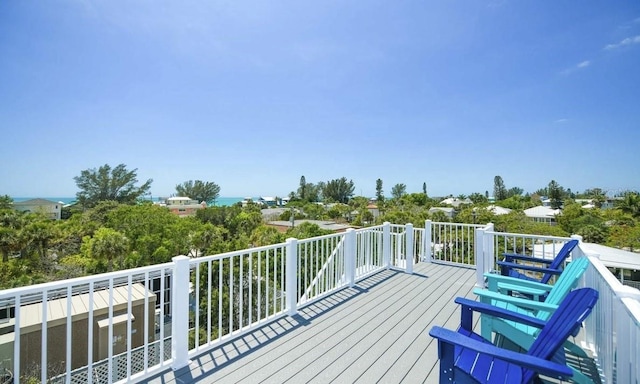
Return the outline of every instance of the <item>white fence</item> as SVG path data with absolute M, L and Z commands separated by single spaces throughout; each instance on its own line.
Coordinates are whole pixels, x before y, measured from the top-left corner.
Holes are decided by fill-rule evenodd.
M 8 317 L 0 326 L 0 359 L 15 376 L 14 382 L 26 381 L 82 383 L 110 383 L 120 381 L 139 381 L 169 367 L 176 369 L 188 365 L 189 359 L 223 342 L 280 317 L 295 314 L 298 309 L 383 269 L 396 268 L 411 273 L 415 262 L 422 261 L 476 268 L 479 285 L 484 285 L 483 273 L 495 269 L 495 261 L 503 252 L 516 252 L 544 258 L 553 257 L 568 238 L 563 238 L 494 232 L 492 225 L 474 225 L 425 221 L 424 227 L 388 224 L 302 240 L 288 239 L 286 243 L 197 258 L 178 256 L 170 263 L 76 279 L 0 291 L 0 308 Z M 591 265 L 583 280 L 583 285 L 596 288 L 600 293 L 600 300 L 585 326 L 587 347 L 593 351 L 608 382 L 631 383 L 640 376 L 640 291 L 621 285 L 598 259 L 590 256 Z M 583 257 L 582 249 L 578 247 L 571 256 Z
M 609 271 L 596 256 L 587 256 L 591 262 L 582 280 L 581 286 L 591 287 L 599 291 L 599 299 L 590 317 L 586 320 L 584 329 L 586 342 L 586 347 L 592 351 L 597 361 L 601 376 L 611 383 L 637 383 L 640 377 L 640 321 L 640 291 L 634 288 L 622 285 Z
M 326 296 L 382 269 L 403 266 L 410 273 L 414 258 L 414 231 L 412 226 L 396 226 L 384 225 L 302 240 L 288 239 L 286 243 L 197 258 L 178 256 L 170 263 L 82 278 L 0 291 L 0 308 L 7 314 L 5 322 L 0 324 L 0 361 L 4 361 L 6 370 L 14 375 L 14 382 L 26 381 L 81 383 L 111 383 L 121 381 L 138 381 L 169 367 L 176 369 L 188 365 L 189 359 L 223 342 L 280 317 L 293 314 L 301 307 Z

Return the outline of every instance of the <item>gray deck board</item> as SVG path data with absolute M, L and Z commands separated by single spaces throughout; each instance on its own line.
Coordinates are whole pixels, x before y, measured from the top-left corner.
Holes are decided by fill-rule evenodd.
M 153 383 L 296 383 L 309 382 L 313 383 L 380 382 L 389 383 L 410 382 L 437 382 L 437 345 L 427 333 L 433 325 L 443 325 L 455 329 L 459 322 L 459 310 L 453 301 L 456 296 L 476 297 L 471 293 L 475 280 L 475 270 L 439 265 L 422 263 L 415 266 L 413 275 L 391 270 L 381 272 L 300 310 L 298 316 L 281 318 L 254 331 L 217 347 L 193 359 L 189 367 L 176 371 L 168 370 L 148 380 Z
M 437 325 L 456 330 L 460 320 L 459 307 L 453 300 L 459 296 L 474 299 L 475 270 L 443 265 L 421 263 L 417 265 L 412 275 L 393 270 L 383 271 L 357 283 L 354 287 L 345 289 L 301 309 L 297 316 L 280 318 L 249 333 L 231 340 L 197 356 L 188 367 L 175 371 L 167 370 L 146 381 L 156 384 L 195 383 L 437 383 L 439 377 L 437 351 L 437 343 L 427 334 L 433 325 Z M 478 332 L 479 321 L 476 315 L 474 326 Z M 557 380 L 544 380 L 550 383 Z

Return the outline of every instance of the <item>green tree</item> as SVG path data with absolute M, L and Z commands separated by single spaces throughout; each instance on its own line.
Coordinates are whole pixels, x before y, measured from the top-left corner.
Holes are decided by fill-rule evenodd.
M 498 201 L 503 200 L 507 198 L 507 191 L 502 178 L 501 176 L 495 176 L 494 179 L 494 195 L 495 201 Z
M 0 196 L 0 210 L 8 210 L 13 209 L 13 200 L 10 196 L 6 195 L 2 195 L 4 196 Z
M 206 182 L 199 180 L 190 180 L 177 185 L 176 188 L 176 192 L 179 196 L 188 197 L 199 202 L 206 202 L 207 204 L 214 203 L 218 199 L 220 191 L 220 186 L 213 182 Z
M 378 204 L 382 204 L 384 202 L 383 183 L 382 179 L 378 178 L 376 181 L 376 200 Z
M 399 199 L 406 194 L 406 185 L 402 183 L 400 183 L 393 186 L 391 192 L 392 196 L 396 199 Z
M 522 195 L 524 191 L 522 188 L 516 187 L 511 187 L 507 192 L 507 197 L 516 196 L 520 196 Z
M 40 219 L 31 221 L 25 228 L 25 235 L 28 241 L 34 244 L 40 257 L 40 262 L 43 267 L 48 268 L 46 253 L 50 242 L 57 237 L 56 228 L 51 220 L 42 218 Z
M 601 208 L 603 203 L 606 201 L 606 194 L 604 190 L 600 188 L 591 188 L 593 189 L 588 189 L 584 191 L 584 193 L 575 195 L 579 198 L 584 198 L 591 199 L 595 207 Z
M 618 209 L 619 209 L 623 212 L 628 214 L 636 218 L 640 217 L 640 194 L 636 192 L 629 191 L 624 193 L 622 200 L 618 201 L 616 205 Z
M 99 259 L 107 261 L 108 271 L 113 271 L 114 261 L 115 259 L 122 260 L 122 259 L 128 250 L 128 239 L 121 233 L 112 229 L 103 227 L 97 230 L 93 237 L 89 241 L 89 245 L 90 253 L 93 258 Z
M 306 189 L 307 185 L 305 176 L 303 174 L 300 179 L 300 185 L 298 191 L 298 193 L 300 197 L 300 199 L 304 201 L 306 198 Z
M 325 200 L 337 202 L 346 204 L 353 195 L 355 187 L 352 180 L 346 181 L 348 180 L 344 177 L 328 181 L 324 186 L 323 193 Z
M 484 195 L 480 193 L 476 192 L 475 192 L 470 195 L 469 194 L 469 199 L 475 204 L 487 203 L 488 202 L 488 198 Z
M 427 194 L 427 187 L 426 182 L 423 182 L 423 193 L 425 196 L 425 197 L 429 196 Z
M 24 244 L 23 240 L 22 231 L 25 224 L 25 220 L 23 214 L 12 209 L 7 209 L 3 210 L 0 210 L 0 253 L 2 253 L 3 262 L 9 262 L 9 255 L 22 249 Z
M 137 187 L 137 168 L 131 171 L 127 170 L 125 163 L 112 168 L 107 163 L 97 169 L 94 168 L 81 171 L 80 176 L 73 177 L 80 191 L 76 195 L 79 204 L 85 208 L 90 208 L 98 204 L 98 202 L 110 200 L 125 204 L 133 204 L 142 196 L 147 194 L 152 183 L 152 179 L 147 180 L 143 185 Z
M 552 209 L 558 209 L 562 208 L 563 202 L 563 189 L 555 180 L 551 180 L 548 186 L 549 197 L 550 201 L 550 205 Z

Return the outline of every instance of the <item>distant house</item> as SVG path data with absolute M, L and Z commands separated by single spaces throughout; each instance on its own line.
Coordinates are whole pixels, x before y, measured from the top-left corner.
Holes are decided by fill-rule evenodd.
M 285 232 L 289 229 L 297 226 L 301 224 L 306 222 L 318 225 L 321 229 L 326 230 L 330 230 L 337 233 L 339 232 L 343 232 L 350 228 L 359 228 L 348 224 L 341 224 L 330 221 L 317 220 L 299 219 L 301 220 L 296 220 L 292 223 L 291 221 L 281 221 L 277 220 L 268 222 L 267 225 L 274 227 L 280 232 Z
M 13 202 L 14 209 L 18 211 L 25 212 L 41 213 L 45 215 L 49 218 L 53 220 L 61 220 L 61 211 L 63 203 L 51 201 L 45 199 L 37 198 L 19 202 Z
M 378 206 L 375 204 L 370 203 L 370 204 L 367 205 L 367 209 L 372 215 L 374 220 L 378 218 L 380 216 L 380 212 Z
M 274 207 L 278 205 L 278 202 L 276 197 L 266 196 L 264 197 L 260 197 L 258 200 L 259 203 L 268 207 Z
M 533 221 L 536 222 L 546 223 L 552 225 L 556 225 L 556 215 L 562 214 L 560 209 L 553 209 L 548 206 L 537 206 L 535 207 L 524 210 L 524 214 Z
M 473 203 L 469 198 L 461 199 L 451 197 L 443 200 L 439 203 L 441 204 L 453 206 L 454 208 L 458 208 L 458 207 L 463 204 L 468 205 L 474 204 Z
M 429 213 L 430 215 L 436 212 L 442 212 L 448 217 L 451 219 L 455 216 L 455 209 L 450 207 L 433 207 L 429 209 Z
M 495 215 L 503 215 L 508 214 L 512 211 L 511 209 L 498 206 L 494 205 L 488 205 L 486 209 L 491 212 Z
M 68 307 L 66 298 L 48 300 L 48 311 L 46 324 L 47 338 L 47 362 L 53 366 L 69 364 L 73 370 L 87 365 L 89 351 L 92 351 L 91 360 L 96 361 L 108 358 L 111 347 L 113 355 L 126 352 L 129 340 L 132 348 L 136 348 L 154 340 L 154 314 L 156 303 L 156 295 L 142 284 L 134 284 L 129 287 L 113 287 L 112 300 L 108 289 L 94 290 L 93 295 L 93 318 L 90 324 L 87 310 L 91 297 L 89 293 L 83 293 L 73 296 L 73 307 Z M 20 359 L 20 367 L 28 367 L 41 362 L 43 317 L 41 302 L 21 305 L 19 323 L 16 327 L 16 318 L 11 318 L 0 323 L 0 351 L 2 355 Z M 72 322 L 73 351 L 70 362 L 65 362 L 66 341 L 67 337 L 67 320 Z M 20 346 L 19 354 L 14 355 L 15 329 L 19 328 Z M 148 340 L 145 340 L 145 323 L 147 327 Z M 128 330 L 128 319 L 131 319 L 131 330 Z M 110 304 L 113 317 L 109 318 Z M 88 338 L 90 328 L 92 339 Z
M 191 216 L 195 215 L 196 211 L 206 207 L 206 202 L 198 203 L 199 202 L 188 197 L 172 197 L 167 199 L 165 203 L 170 212 L 177 215 L 181 217 Z

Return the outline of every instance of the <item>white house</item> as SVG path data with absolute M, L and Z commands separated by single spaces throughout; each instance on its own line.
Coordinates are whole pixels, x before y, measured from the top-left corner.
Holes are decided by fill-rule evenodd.
M 19 202 L 13 202 L 14 209 L 22 212 L 26 212 L 41 213 L 45 215 L 49 218 L 55 220 L 61 220 L 61 211 L 63 203 L 51 201 L 45 199 L 37 198 Z
M 556 221 L 556 215 L 562 214 L 560 209 L 553 209 L 548 206 L 538 206 L 524 210 L 524 214 L 528 217 L 537 222 L 547 223 L 551 225 L 555 225 Z
M 494 205 L 489 205 L 488 207 L 487 205 L 487 210 L 491 212 L 495 215 L 504 215 L 509 213 L 512 211 L 511 209 L 498 206 Z
M 444 199 L 444 200 L 439 203 L 441 204 L 450 205 L 456 208 L 463 204 L 467 204 L 468 205 L 473 204 L 473 203 L 469 198 L 461 199 L 451 197 L 451 198 Z

